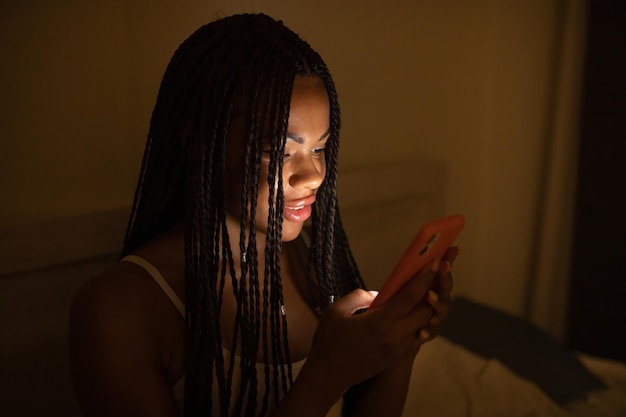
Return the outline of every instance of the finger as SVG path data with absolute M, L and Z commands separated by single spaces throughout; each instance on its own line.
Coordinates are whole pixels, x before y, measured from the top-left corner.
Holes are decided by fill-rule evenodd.
M 430 328 L 428 327 L 420 329 L 420 330 L 418 334 L 419 341 L 423 343 L 431 339 L 432 338 L 432 334 Z
M 431 325 L 420 330 L 419 337 L 419 342 L 423 344 L 424 343 L 434 339 L 439 335 L 439 331 L 440 327 Z
M 430 320 L 428 324 L 425 328 L 430 335 L 429 341 L 430 340 L 435 337 L 439 334 L 440 327 L 442 323 L 448 315 L 450 310 L 450 301 L 448 300 L 436 302 L 434 308 L 433 306 L 434 313 Z
M 429 290 L 426 295 L 426 301 L 435 311 L 435 316 L 446 316 L 448 313 L 453 281 L 448 262 L 444 261 L 448 266 L 441 269 L 437 276 L 437 285 L 430 289 Z
M 440 326 L 435 326 L 429 324 L 419 329 L 415 334 L 414 337 L 413 345 L 418 347 L 429 341 L 433 340 L 435 338 L 439 335 Z
M 404 350 L 404 355 L 415 355 L 419 350 L 423 344 L 427 342 L 433 338 L 429 332 L 429 331 L 425 329 L 420 329 L 415 336 L 413 336 L 411 341 L 409 342 Z
M 442 261 L 442 263 L 437 275 L 436 280 L 436 284 L 435 289 L 440 299 L 449 299 L 452 290 L 453 282 L 451 271 L 452 265 L 449 260 Z
M 442 258 L 442 261 L 446 261 L 446 260 L 450 262 L 450 264 L 453 264 L 457 256 L 459 255 L 460 251 L 458 247 L 454 246 L 449 248 L 448 248 L 446 252 Z
M 439 335 L 440 327 L 441 326 L 436 326 L 430 325 L 420 330 L 419 337 L 419 341 L 421 344 L 425 343 L 434 339 Z
M 435 313 L 430 322 L 433 325 L 439 325 L 449 312 L 452 286 L 452 278 L 448 261 L 445 261 L 444 264 L 448 264 L 442 266 L 437 277 L 437 284 L 435 288 L 429 290 L 426 296 L 426 301 L 433 309 Z
M 438 326 L 446 318 L 449 313 L 450 307 L 450 303 L 449 299 L 443 300 L 438 298 L 437 294 L 433 292 L 429 292 L 428 297 L 429 301 L 429 305 L 433 308 L 434 313 L 433 316 L 429 322 L 430 325 Z M 431 299 L 435 299 L 432 302 Z
M 397 331 L 400 337 L 405 337 L 410 336 L 414 339 L 419 336 L 421 329 L 425 329 L 429 326 L 429 322 L 433 316 L 434 312 L 432 308 L 426 304 L 422 303 L 408 314 L 395 322 L 394 327 L 394 331 Z
M 441 298 L 445 299 L 449 298 L 452 288 L 451 264 L 448 260 L 444 260 L 441 264 L 440 268 L 436 275 L 433 283 L 430 288 L 438 296 L 434 300 L 434 296 L 428 297 L 428 293 L 426 296 L 426 302 L 436 301 Z
M 400 332 L 397 335 L 402 338 L 404 347 L 402 350 L 408 349 L 411 350 L 434 337 L 434 333 L 439 330 L 432 330 L 430 325 L 428 324 L 433 315 L 433 310 L 427 305 L 422 303 L 419 307 L 415 309 L 409 314 L 396 322 L 394 331 Z
M 384 305 L 385 309 L 374 309 L 377 310 L 383 310 L 384 314 L 388 314 L 391 319 L 396 320 L 409 314 L 423 299 L 427 291 L 432 284 L 440 265 L 440 259 L 436 258 L 427 267 L 422 269 L 403 289 Z

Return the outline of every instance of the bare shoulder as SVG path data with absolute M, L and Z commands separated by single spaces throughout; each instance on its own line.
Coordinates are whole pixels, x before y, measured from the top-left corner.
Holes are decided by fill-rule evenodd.
M 169 349 L 165 335 L 173 333 L 164 329 L 173 326 L 167 304 L 159 293 L 159 289 L 142 270 L 127 262 L 120 262 L 88 281 L 76 294 L 70 313 L 70 348 L 71 368 L 78 398 L 85 415 L 123 414 L 132 410 L 138 415 L 175 415 L 176 409 L 170 387 L 171 383 L 168 379 L 168 363 L 164 362 L 164 352 Z
M 145 326 L 155 305 L 149 296 L 153 289 L 153 286 L 142 271 L 127 262 L 120 262 L 87 281 L 78 291 L 72 304 L 71 317 L 72 321 L 93 321 L 91 325 L 124 325 Z

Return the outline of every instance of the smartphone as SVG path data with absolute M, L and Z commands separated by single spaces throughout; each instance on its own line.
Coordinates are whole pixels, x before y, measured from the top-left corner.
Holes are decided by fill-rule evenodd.
M 382 304 L 391 298 L 414 278 L 420 271 L 424 267 L 437 257 L 442 258 L 463 228 L 465 224 L 464 215 L 456 214 L 428 222 L 419 230 L 383 285 L 380 289 L 379 293 L 370 306 L 372 308 Z

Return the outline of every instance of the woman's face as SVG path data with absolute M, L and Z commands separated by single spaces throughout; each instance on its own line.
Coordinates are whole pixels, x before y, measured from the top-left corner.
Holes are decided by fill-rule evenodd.
M 283 241 L 293 240 L 300 234 L 304 223 L 311 215 L 316 194 L 325 177 L 326 167 L 324 150 L 329 136 L 329 101 L 324 85 L 318 77 L 297 76 L 294 83 L 289 115 L 282 172 L 284 203 L 282 234 Z M 255 221 L 258 232 L 266 233 L 268 228 L 269 197 L 268 170 L 270 160 L 269 149 L 270 145 L 266 143 L 261 161 L 260 179 Z M 226 203 L 229 217 L 239 222 L 241 172 L 233 172 L 234 166 L 227 162 Z M 229 140 L 227 147 L 227 160 L 231 161 L 231 157 L 240 152 L 243 147 L 242 140 Z M 235 127 L 231 132 L 230 139 L 243 133 L 243 129 Z M 233 149 L 237 145 L 240 151 Z

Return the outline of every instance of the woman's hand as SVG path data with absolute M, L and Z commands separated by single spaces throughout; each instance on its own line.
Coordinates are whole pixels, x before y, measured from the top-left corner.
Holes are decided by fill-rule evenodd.
M 450 307 L 451 294 L 453 283 L 451 272 L 452 265 L 459 253 L 458 247 L 450 247 L 443 257 L 438 271 L 431 287 L 428 291 L 425 300 L 434 309 L 434 314 L 429 323 L 429 325 L 422 329 L 421 336 L 424 341 L 431 340 L 439 334 L 440 326 L 449 313 Z
M 457 248 L 450 248 L 441 261 L 436 260 L 423 270 L 401 291 L 383 305 L 355 316 L 355 312 L 369 307 L 378 293 L 371 291 L 355 290 L 328 307 L 320 319 L 307 360 L 289 393 L 277 408 L 275 415 L 324 415 L 346 390 L 362 382 L 367 381 L 357 393 L 356 402 L 350 410 L 359 416 L 362 411 L 367 415 L 399 415 L 402 409 L 411 372 L 411 364 L 421 345 L 436 336 L 442 321 L 448 313 L 452 283 L 450 272 L 451 265 L 458 252 Z M 385 410 L 380 414 L 375 410 Z
M 353 315 L 357 310 L 368 308 L 377 293 L 360 290 L 353 291 L 330 306 L 321 317 L 307 362 L 325 374 L 329 389 L 333 389 L 340 394 L 349 387 L 372 377 L 393 364 L 400 359 L 415 355 L 421 345 L 429 338 L 424 338 L 422 329 L 436 329 L 430 322 L 436 313 L 442 315 L 446 313 L 450 286 L 445 279 L 449 274 L 449 270 L 442 274 L 439 260 L 435 260 L 428 267 L 423 269 L 404 289 L 383 305 L 358 315 Z M 427 291 L 434 285 L 443 289 L 438 300 L 434 303 L 424 302 L 427 296 Z
M 400 416 L 404 407 L 412 370 L 412 366 L 415 355 L 407 355 L 363 383 L 352 387 L 344 396 L 343 414 L 352 417 L 377 415 L 394 416 Z M 450 248 L 444 256 L 430 288 L 425 295 L 423 303 L 431 306 L 434 314 L 427 325 L 420 330 L 420 338 L 422 343 L 432 339 L 439 333 L 439 326 L 447 315 L 450 307 L 450 296 L 452 287 L 451 266 L 458 253 L 458 248 Z

